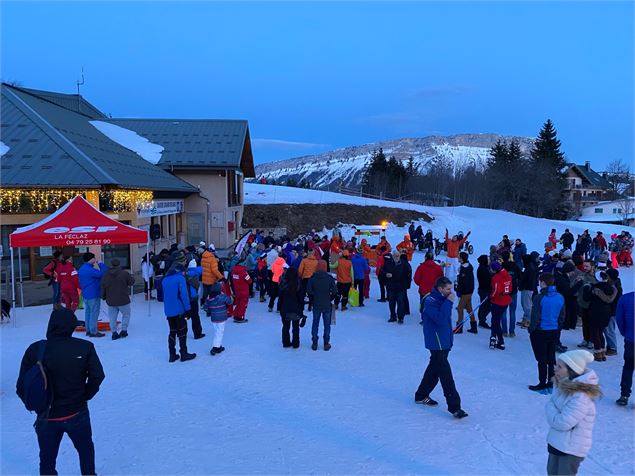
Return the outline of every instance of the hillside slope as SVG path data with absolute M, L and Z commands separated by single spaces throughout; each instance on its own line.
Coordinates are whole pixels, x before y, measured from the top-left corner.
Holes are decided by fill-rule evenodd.
M 406 138 L 348 147 L 326 152 L 320 154 L 261 164 L 256 167 L 256 175 L 258 180 L 264 179 L 270 182 L 285 183 L 289 180 L 309 182 L 314 188 L 331 188 L 341 183 L 346 186 L 355 187 L 360 185 L 364 168 L 370 160 L 374 152 L 382 148 L 387 157 L 394 156 L 405 164 L 412 155 L 414 169 L 421 173 L 426 172 L 433 163 L 441 163 L 454 170 L 462 170 L 468 167 L 483 168 L 487 161 L 490 149 L 498 139 L 509 140 L 513 138 L 492 134 L 462 134 L 450 136 L 432 136 L 421 138 Z M 531 138 L 516 137 L 524 154 L 529 151 L 533 143 Z

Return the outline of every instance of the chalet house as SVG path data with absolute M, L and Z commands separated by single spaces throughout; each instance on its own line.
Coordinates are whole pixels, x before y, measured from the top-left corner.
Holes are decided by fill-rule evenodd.
M 567 187 L 565 191 L 566 200 L 568 201 L 574 213 L 578 215 L 583 208 L 593 205 L 608 198 L 608 194 L 612 191 L 612 185 L 603 177 L 592 169 L 588 160 L 584 165 L 570 164 L 567 173 Z

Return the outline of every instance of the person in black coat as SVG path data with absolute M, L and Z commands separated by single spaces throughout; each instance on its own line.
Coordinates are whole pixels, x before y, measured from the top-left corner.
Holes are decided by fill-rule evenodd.
M 282 322 L 282 343 L 285 348 L 292 347 L 297 349 L 300 345 L 300 337 L 299 335 L 300 321 L 303 317 L 303 299 L 300 290 L 300 283 L 297 268 L 287 268 L 280 281 L 279 292 L 280 311 Z M 290 328 L 292 328 L 292 339 L 290 336 Z
M 571 260 L 567 260 L 562 267 L 556 269 L 554 274 L 556 290 L 565 298 L 565 317 L 562 329 L 565 330 L 576 330 L 578 316 L 576 294 L 571 291 L 571 277 L 575 272 L 575 266 Z
M 400 255 L 399 263 L 395 264 L 393 259 L 386 259 L 382 271 L 386 271 L 388 296 L 390 315 L 388 322 L 396 322 L 403 324 L 405 315 L 409 313 L 407 298 L 407 290 L 410 288 L 412 279 L 412 270 L 405 254 Z
M 459 302 L 457 306 L 457 333 L 462 333 L 463 329 L 463 317 L 465 309 L 471 315 L 470 322 L 470 328 L 468 332 L 477 334 L 477 325 L 476 320 L 473 315 L 472 302 L 472 295 L 474 291 L 475 284 L 473 267 L 469 261 L 469 254 L 463 251 L 459 255 L 459 260 L 460 264 L 458 276 L 457 275 L 456 291 L 459 298 Z
M 594 355 L 596 361 L 605 361 L 605 340 L 603 332 L 604 328 L 608 325 L 611 315 L 612 309 L 612 304 L 617 295 L 617 289 L 608 282 L 608 275 L 603 271 L 597 271 L 596 276 L 597 283 L 583 287 L 584 299 L 590 302 L 589 309 L 590 323 L 590 337 L 594 347 Z
M 522 256 L 523 265 L 523 269 L 521 272 L 518 288 L 521 294 L 521 304 L 523 311 L 523 318 L 519 326 L 523 328 L 528 328 L 531 320 L 532 302 L 533 297 L 536 292 L 536 284 L 538 277 L 537 267 L 533 258 L 528 254 Z
M 573 234 L 569 233 L 571 232 L 567 228 L 560 238 L 560 240 L 562 244 L 564 249 L 568 249 L 571 250 L 571 248 L 575 240 Z
M 486 255 L 480 255 L 477 260 L 479 264 L 477 271 L 478 293 L 480 301 L 480 306 L 478 310 L 478 326 L 487 329 L 491 328 L 487 323 L 486 318 L 490 311 L 490 306 L 489 296 L 491 292 L 491 279 L 492 275 L 490 270 L 489 261 L 489 257 Z
M 52 402 L 49 410 L 38 416 L 35 426 L 40 452 L 39 474 L 56 474 L 56 460 L 63 434 L 67 433 L 79 454 L 81 475 L 95 475 L 95 451 L 92 439 L 92 431 L 87 402 L 96 395 L 105 376 L 101 363 L 92 343 L 86 340 L 71 337 L 78 323 L 75 315 L 70 309 L 60 308 L 51 313 L 46 336 L 48 340 L 35 342 L 28 347 L 22 359 L 16 390 L 19 397 L 25 399 L 24 377 L 28 370 L 37 363 L 40 346 L 45 341 L 45 350 L 43 362 L 47 378 L 52 387 Z

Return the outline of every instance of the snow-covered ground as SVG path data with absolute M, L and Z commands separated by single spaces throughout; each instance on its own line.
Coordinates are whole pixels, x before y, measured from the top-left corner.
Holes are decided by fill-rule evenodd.
M 167 326 L 160 303 L 152 302 L 152 317 L 148 316 L 147 303 L 135 296 L 129 338 L 112 342 L 109 337 L 93 340 L 107 374 L 100 393 L 90 403 L 99 474 L 368 474 L 545 474 L 547 454 L 544 406 L 548 397 L 530 392 L 526 386 L 537 382 L 536 367 L 526 331 L 517 329 L 518 337 L 508 339 L 506 351 L 488 350 L 488 333 L 457 335 L 450 359 L 467 418 L 457 422 L 446 410 L 440 385 L 431 395 L 441 403 L 436 409 L 413 404 L 414 393 L 428 360 L 416 311 L 400 326 L 387 323 L 387 306 L 377 302 L 378 285 L 373 279 L 368 306 L 338 313 L 336 326 L 332 328 L 332 350 L 310 351 L 310 319 L 301 333 L 301 347 L 297 350 L 281 348 L 279 315 L 267 313 L 265 304 L 250 300 L 247 325 L 227 324 L 224 354 L 210 357 L 212 325 L 204 318 L 205 339 L 189 342 L 189 349 L 199 354 L 193 362 L 167 363 Z M 31 474 L 37 471 L 37 444 L 32 425 L 34 417 L 25 411 L 14 391 L 20 360 L 27 345 L 44 336 L 49 307 L 32 307 L 18 313 L 18 327 L 0 326 L 1 359 L 1 474 Z M 603 363 L 592 363 L 600 378 L 605 396 L 599 401 L 593 448 L 582 465 L 580 474 L 634 474 L 633 457 L 635 453 L 633 403 L 626 408 L 616 406 L 623 358 L 621 354 Z M 533 219 L 502 212 L 461 208 L 425 209 L 436 216 L 432 226 L 435 233 L 446 225 L 453 231 L 474 229 L 475 255 L 506 232 L 512 237 L 522 236 L 532 248 L 541 246 L 552 225 L 563 231 L 565 224 Z M 310 191 L 246 185 L 247 203 L 303 202 L 298 194 Z M 61 474 L 78 473 L 77 454 L 68 439 L 63 440 L 57 468 Z M 563 332 L 563 344 L 574 347 L 581 340 L 581 330 Z M 625 291 L 633 290 L 633 274 L 622 271 Z M 403 228 L 390 227 L 388 236 L 393 242 L 403 236 Z M 418 307 L 415 287 L 408 294 L 413 312 Z M 333 203 L 324 191 L 320 202 L 314 195 L 312 203 Z M 573 233 L 581 231 L 585 224 L 567 224 Z M 420 263 L 422 254 L 416 252 L 413 265 Z M 618 228 L 599 225 L 606 233 Z

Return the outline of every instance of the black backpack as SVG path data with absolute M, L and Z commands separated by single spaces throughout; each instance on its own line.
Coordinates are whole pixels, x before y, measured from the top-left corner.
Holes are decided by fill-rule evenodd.
M 22 380 L 22 400 L 27 410 L 36 412 L 39 415 L 47 413 L 50 408 L 52 401 L 52 397 L 51 382 L 47 375 L 43 364 L 47 341 L 42 339 L 39 343 L 38 354 L 38 360 L 25 374 Z

